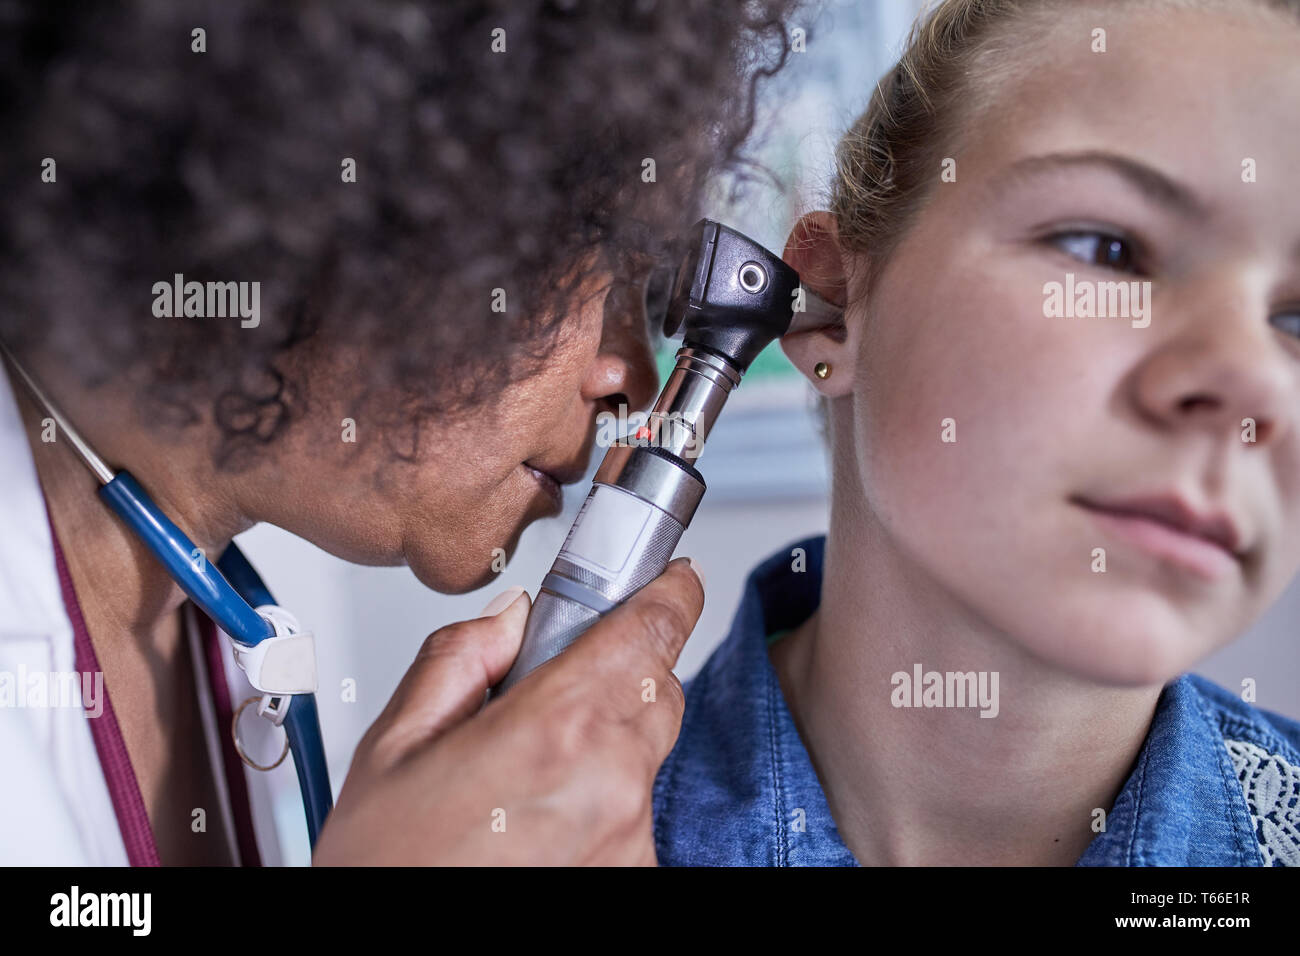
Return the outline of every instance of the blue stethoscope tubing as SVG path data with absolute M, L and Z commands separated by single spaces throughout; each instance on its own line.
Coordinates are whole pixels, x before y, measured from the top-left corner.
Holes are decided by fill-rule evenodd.
M 184 592 L 213 621 L 235 641 L 251 647 L 274 635 L 274 627 L 253 608 L 276 603 L 266 585 L 236 545 L 231 544 L 215 564 L 195 558 L 201 553 L 184 532 L 169 519 L 127 471 L 117 471 L 112 479 L 99 488 L 99 495 L 153 553 Z M 313 848 L 333 804 L 326 760 L 314 693 L 294 694 L 283 720 L 302 795 L 310 842 Z

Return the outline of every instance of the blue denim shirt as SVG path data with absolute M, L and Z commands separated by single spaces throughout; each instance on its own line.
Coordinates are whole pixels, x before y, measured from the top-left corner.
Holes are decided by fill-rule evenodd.
M 767 649 L 767 636 L 798 626 L 812 614 L 820 600 L 824 536 L 795 543 L 758 565 L 749 578 L 729 636 L 686 687 L 687 701 L 679 740 L 656 776 L 653 797 L 656 851 L 660 865 L 858 865 L 840 837 L 813 766 L 788 709 Z M 1078 865 L 1300 865 L 1300 722 L 1254 707 L 1202 677 L 1187 674 L 1169 683 L 1162 691 L 1147 737 L 1128 779 Z M 792 570 L 792 548 L 806 550 L 806 571 Z

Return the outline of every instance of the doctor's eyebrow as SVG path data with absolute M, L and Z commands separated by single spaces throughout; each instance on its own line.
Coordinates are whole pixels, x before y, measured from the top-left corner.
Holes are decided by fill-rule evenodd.
M 1101 168 L 1117 175 L 1158 205 L 1186 220 L 1200 222 L 1210 218 L 1211 210 L 1191 189 L 1152 167 L 1133 158 L 1109 152 L 1093 150 L 1032 156 L 1017 160 L 995 177 L 990 186 L 994 193 L 1000 195 L 1015 185 L 1029 179 L 1079 167 Z

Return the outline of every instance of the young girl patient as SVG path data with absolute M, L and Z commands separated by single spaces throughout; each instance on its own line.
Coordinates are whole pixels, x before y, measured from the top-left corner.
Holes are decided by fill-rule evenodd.
M 655 838 L 661 864 L 1300 865 L 1300 724 L 1260 707 L 1293 691 L 1252 670 L 1227 690 L 1186 672 L 1240 634 L 1280 595 L 1300 564 L 1300 2 L 1054 2 L 1043 0 L 946 0 L 915 30 L 905 53 L 842 143 L 829 211 L 806 215 L 794 229 L 785 256 L 824 297 L 847 304 L 843 334 L 801 333 L 782 345 L 823 398 L 833 459 L 829 534 L 785 548 L 753 571 L 729 637 L 688 686 L 682 735 L 655 782 Z

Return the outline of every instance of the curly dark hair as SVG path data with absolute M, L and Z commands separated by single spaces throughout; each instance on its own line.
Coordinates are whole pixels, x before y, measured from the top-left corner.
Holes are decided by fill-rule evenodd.
M 792 0 L 452 0 L 363 3 L 145 0 L 99 5 L 39 0 L 0 5 L 0 104 L 7 144 L 0 166 L 0 335 L 14 349 L 47 348 L 90 385 L 142 364 L 150 412 L 180 426 L 199 421 L 206 402 L 226 439 L 218 457 L 228 463 L 277 436 L 312 398 L 286 356 L 308 340 L 357 347 L 366 358 L 355 377 L 358 404 L 382 392 L 380 418 L 408 422 L 472 407 L 543 360 L 563 320 L 565 299 L 594 268 L 627 282 L 648 262 L 673 255 L 672 241 L 695 218 L 706 175 L 744 165 L 739 149 L 752 126 L 756 83 L 786 62 Z M 178 273 L 188 281 L 260 281 L 262 323 L 154 317 L 152 285 Z M 506 290 L 506 313 L 490 311 L 497 288 Z M 656 183 L 643 182 L 644 159 L 655 160 Z M 54 182 L 41 177 L 46 157 L 56 160 Z M 355 160 L 355 182 L 344 182 L 344 159 Z

